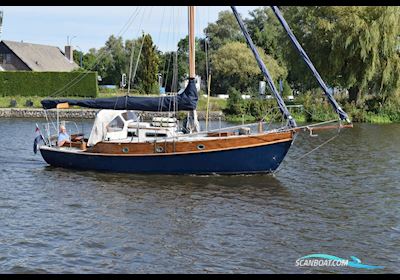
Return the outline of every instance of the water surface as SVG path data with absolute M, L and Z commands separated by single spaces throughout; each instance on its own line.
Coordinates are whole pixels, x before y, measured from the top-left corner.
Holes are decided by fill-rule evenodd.
M 400 215 L 400 125 L 355 125 L 354 129 L 343 130 L 333 141 L 300 160 L 301 156 L 335 135 L 335 132 L 320 133 L 319 138 L 311 138 L 306 134 L 299 135 L 276 175 L 228 176 L 168 176 L 117 174 L 78 171 L 49 167 L 38 154 L 34 156 L 32 148 L 36 120 L 18 119 L 0 119 L 0 273 L 245 273 L 399 273 Z M 347 259 L 356 255 L 364 264 L 381 265 L 386 268 L 370 271 L 346 267 L 299 268 L 294 265 L 297 258 L 313 253 L 331 254 Z M 84 130 L 90 131 L 92 121 L 84 121 Z

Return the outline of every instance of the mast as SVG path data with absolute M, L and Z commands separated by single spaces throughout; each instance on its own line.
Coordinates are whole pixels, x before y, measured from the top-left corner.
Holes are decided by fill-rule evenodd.
M 189 83 L 193 82 L 196 86 L 195 61 L 195 30 L 194 26 L 195 18 L 195 10 L 194 6 L 188 6 L 188 21 L 189 21 L 188 25 L 189 47 Z M 186 130 L 190 133 L 195 133 L 200 131 L 200 125 L 198 121 L 196 109 L 188 112 L 186 126 Z M 196 96 L 197 94 L 197 88 L 196 90 Z
M 194 26 L 195 16 L 195 10 L 194 6 L 188 6 L 189 27 L 189 79 L 195 78 L 195 30 Z

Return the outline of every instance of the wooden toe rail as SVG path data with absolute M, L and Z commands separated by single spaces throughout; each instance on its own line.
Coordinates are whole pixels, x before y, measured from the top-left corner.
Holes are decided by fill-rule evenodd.
M 313 127 L 309 126 L 303 127 L 294 128 L 293 130 L 297 132 L 299 131 L 303 131 L 308 130 L 311 132 L 316 131 L 330 130 L 335 129 L 349 128 L 353 128 L 353 124 L 347 124 L 345 125 L 335 125 L 317 126 Z

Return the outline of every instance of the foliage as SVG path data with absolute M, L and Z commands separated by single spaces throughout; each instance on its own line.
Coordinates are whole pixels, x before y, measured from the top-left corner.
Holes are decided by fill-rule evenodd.
M 82 56 L 82 66 L 83 66 L 83 57 L 84 55 L 82 51 L 73 50 L 73 59 L 76 64 L 80 66 L 81 66 L 80 60 Z M 80 67 L 82 68 L 84 67 L 82 67 Z
M 224 113 L 228 114 L 229 115 L 241 115 L 245 113 L 245 107 L 241 97 L 241 92 L 232 87 L 228 90 L 229 97 L 228 99 L 226 108 L 224 109 Z
M 281 36 L 282 31 L 280 28 L 280 24 L 278 20 L 275 16 L 271 8 L 267 7 L 261 7 L 249 12 L 250 18 L 245 20 L 246 25 L 250 35 L 254 43 L 265 51 L 265 53 L 271 56 L 279 62 L 279 64 L 284 63 L 283 56 L 283 52 L 281 44 Z
M 245 40 L 235 17 L 231 11 L 227 10 L 219 12 L 218 18 L 215 23 L 211 23 L 204 29 L 204 33 L 210 38 L 210 47 L 213 51 L 218 49 L 228 42 L 238 41 L 245 42 Z
M 214 97 L 210 96 L 209 109 L 209 111 L 221 111 L 225 109 L 227 105 L 227 100 Z M 199 94 L 199 98 L 197 106 L 197 110 L 200 111 L 206 111 L 207 109 L 207 97 L 203 97 L 203 95 L 201 94 Z
M 98 93 L 97 80 L 97 76 L 96 72 L 81 72 L 77 71 L 71 72 L 43 72 L 21 71 L 0 71 L 0 96 L 71 96 L 96 97 Z
M 400 65 L 399 50 L 400 18 L 400 7 L 387 6 L 379 7 L 357 6 L 312 6 L 308 7 L 284 7 L 284 15 L 300 42 L 323 77 L 330 85 L 348 88 L 350 93 L 350 101 L 361 101 L 368 94 L 380 95 L 386 98 L 395 92 L 399 86 Z M 289 47 L 290 43 L 286 40 L 286 59 L 289 69 L 289 77 L 294 84 L 302 84 L 309 89 L 316 85 L 303 62 L 300 62 L 299 56 L 293 47 Z
M 143 93 L 147 94 L 156 93 L 158 92 L 158 68 L 159 60 L 158 55 L 156 51 L 156 47 L 154 45 L 150 34 L 146 34 L 142 40 L 144 40 L 141 54 L 140 61 L 141 67 L 138 69 L 137 78 Z
M 347 94 L 337 100 L 354 121 L 400 121 L 400 7 L 392 6 L 285 6 L 280 8 L 294 33 L 329 87 L 341 88 Z M 259 82 L 264 79 L 231 10 L 220 12 L 216 21 L 208 24 L 204 31 L 207 38 L 196 38 L 196 73 L 202 77 L 203 82 L 207 81 L 205 42 L 209 42 L 208 55 L 210 70 L 212 74 L 211 94 L 226 93 L 231 94 L 224 112 L 230 115 L 258 119 L 262 111 L 269 108 L 268 102 L 254 98 L 250 100 L 242 100 L 239 95 L 248 93 L 257 96 Z M 279 89 L 279 79 L 283 80 L 283 96 L 292 95 L 292 88 L 296 93 L 296 102 L 305 106 L 304 111 L 293 113 L 297 117 L 302 117 L 309 121 L 332 119 L 337 117 L 323 96 L 315 79 L 305 64 L 272 11 L 269 7 L 261 7 L 249 12 L 249 17 L 244 20 L 249 32 L 274 80 L 275 85 Z M 92 49 L 82 56 L 82 69 L 98 71 L 103 79 L 102 84 L 114 84 L 119 86 L 122 72 L 128 75 L 131 55 L 135 66 L 142 37 L 123 42 L 121 37 L 110 36 L 103 47 L 98 50 Z M 159 52 L 155 46 L 147 34 L 140 59 L 132 93 L 158 93 L 157 75 L 160 73 L 163 78 L 163 85 L 167 84 L 167 91 L 171 91 L 171 85 L 173 78 L 173 60 L 175 52 Z M 177 83 L 183 82 L 188 77 L 188 35 L 177 43 Z M 74 59 L 79 65 L 81 53 L 74 50 Z M 205 101 L 200 98 L 199 104 L 204 105 Z M 270 90 L 267 85 L 267 95 Z
M 266 117 L 268 112 L 271 112 L 276 105 L 275 100 L 262 99 L 255 97 L 248 99 L 242 99 L 242 92 L 232 87 L 228 90 L 229 96 L 226 107 L 223 111 L 228 117 L 229 120 L 234 121 L 239 121 L 243 120 L 248 121 L 260 120 Z M 243 93 L 248 94 L 248 92 Z
M 253 91 L 257 91 L 259 81 L 264 80 L 263 76 L 251 51 L 245 43 L 237 42 L 230 42 L 232 43 L 227 43 L 215 52 L 212 56 L 214 77 L 212 84 L 212 92 L 226 92 L 229 87 L 233 87 L 242 91 L 250 89 Z M 285 79 L 287 72 L 283 66 L 278 65 L 277 61 L 270 56 L 265 54 L 263 50 L 258 47 L 258 51 L 267 68 L 268 68 L 273 79 L 277 81 L 280 78 Z
M 160 72 L 162 79 L 161 78 L 161 83 L 163 87 L 166 87 L 166 92 L 171 92 L 172 83 L 173 77 L 173 68 L 175 56 L 175 52 L 166 52 L 160 55 L 160 62 L 159 66 Z M 183 73 L 179 71 L 180 67 L 178 63 L 178 75 Z
M 102 84 L 110 84 L 119 85 L 121 80 L 121 76 L 125 71 L 127 62 L 125 52 L 124 45 L 121 37 L 116 37 L 111 35 L 106 42 L 104 47 L 99 50 L 99 55 L 102 57 L 96 69 L 102 77 Z
M 188 36 L 187 36 L 178 42 L 177 57 L 177 72 L 178 91 L 179 89 L 179 84 L 187 79 L 189 74 L 189 61 Z M 173 79 L 173 70 L 176 52 L 167 52 L 160 55 L 160 72 L 163 78 L 163 86 L 166 86 L 166 91 L 170 93 Z M 204 40 L 198 39 L 200 38 L 195 38 L 195 69 L 196 75 L 200 76 L 205 80 L 207 75 L 206 74 L 205 59 Z
M 85 70 L 90 71 L 95 68 L 96 58 L 96 51 L 94 48 L 90 48 L 88 53 L 86 53 L 86 54 L 81 51 L 74 50 L 73 53 L 73 58 L 74 62 L 80 66 L 80 71 Z M 82 66 L 81 63 L 81 55 L 82 57 Z

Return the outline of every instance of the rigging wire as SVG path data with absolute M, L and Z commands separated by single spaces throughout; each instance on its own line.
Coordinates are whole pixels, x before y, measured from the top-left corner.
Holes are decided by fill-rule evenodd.
M 158 46 L 159 48 L 161 37 L 161 33 L 163 26 L 165 15 L 166 8 L 164 6 L 163 8 L 163 12 L 162 16 L 161 23 L 158 35 L 156 46 Z M 162 87 L 162 75 L 160 69 L 158 69 L 157 78 L 157 83 L 159 88 Z M 160 100 L 159 102 L 159 107 L 157 108 L 160 108 L 161 102 Z M 159 91 L 161 90 L 160 88 Z M 158 51 L 160 51 L 159 49 Z M 160 76 L 161 73 L 161 77 Z M 161 78 L 161 80 L 159 79 Z
M 79 82 L 91 72 L 90 70 L 84 70 L 81 74 L 76 77 L 62 87 L 51 94 L 50 93 L 49 97 L 54 97 L 58 95 L 64 91 L 70 88 Z M 136 16 L 141 8 L 141 7 L 137 8 L 136 8 L 134 12 L 133 12 L 128 20 L 118 33 L 117 36 L 118 37 L 122 36 L 129 28 L 132 24 L 136 18 Z M 95 61 L 87 68 L 92 69 L 96 66 L 97 66 L 100 61 L 107 52 L 108 51 L 104 51 L 98 55 L 95 60 Z
M 167 88 L 168 77 L 170 65 L 173 53 L 171 50 L 170 55 L 168 62 L 167 72 L 165 80 L 165 88 Z M 170 89 L 171 91 L 171 88 Z
M 175 77 L 174 86 L 175 91 L 173 101 L 174 108 L 173 109 L 175 118 L 176 116 L 177 118 L 178 110 L 178 106 L 177 102 L 179 87 L 179 77 L 178 58 L 178 54 L 179 46 L 177 42 L 179 42 L 179 38 L 183 37 L 179 34 L 183 31 L 181 31 L 184 25 L 179 25 L 179 23 L 176 24 L 181 27 L 179 28 L 177 28 L 176 31 L 176 36 L 175 43 L 176 41 L 175 61 L 175 72 L 174 79 Z M 180 9 L 178 9 L 178 17 L 176 18 L 177 20 L 182 18 Z
M 132 71 L 133 57 L 136 43 L 133 40 L 132 45 L 132 49 L 130 61 L 129 78 L 128 84 L 128 88 L 127 95 L 129 95 L 131 84 Z M 143 20 L 145 13 L 143 13 L 142 16 L 138 30 L 138 33 L 137 38 L 139 35 L 139 33 L 141 29 L 142 23 L 143 25 Z
M 178 71 L 177 64 L 177 53 L 178 47 L 176 44 L 176 50 L 173 55 L 173 67 L 171 85 L 171 91 L 173 94 L 177 93 L 178 89 L 177 80 L 178 76 L 177 69 Z M 175 17 L 175 20 L 173 26 L 173 42 L 177 42 L 179 39 L 179 30 L 177 27 L 178 25 L 177 20 L 181 18 L 180 14 L 180 10 L 178 7 L 177 12 L 177 17 Z M 174 105 L 173 103 L 174 110 L 175 112 L 175 95 L 173 99 Z M 175 46 L 174 48 L 171 49 L 175 49 Z
M 161 86 L 165 85 L 164 86 L 165 92 L 166 90 L 167 82 L 166 82 L 168 75 L 167 75 L 165 70 L 167 63 L 167 58 L 168 52 L 166 52 L 165 55 L 165 59 L 161 76 Z M 162 108 L 161 103 L 163 102 L 164 98 L 164 96 L 162 96 L 159 100 L 158 107 L 158 111 L 162 112 Z M 169 45 L 170 33 L 168 29 L 167 32 L 166 47 L 168 48 Z M 169 26 L 171 26 L 172 21 L 174 17 L 173 16 L 173 6 L 172 8 L 172 12 L 168 14 L 170 14 Z M 168 72 L 171 58 L 171 55 L 168 60 Z
M 140 27 L 142 26 L 143 20 L 145 13 L 146 12 L 143 12 L 139 28 L 138 29 L 138 34 L 140 31 Z M 117 96 L 116 101 L 115 99 L 114 109 L 114 111 L 116 107 L 119 99 L 121 97 Z M 128 96 L 127 94 L 125 97 L 125 106 L 127 109 Z M 137 61 L 135 69 L 135 73 L 136 73 L 136 69 L 137 65 L 138 62 L 140 57 L 141 49 L 140 49 L 139 53 L 139 57 Z M 152 11 L 153 6 L 151 6 L 150 8 L 149 15 L 149 19 Z M 142 40 L 142 44 L 141 48 L 142 48 L 144 40 Z M 130 85 L 130 82 L 129 83 Z
M 207 97 L 206 116 L 206 130 L 208 130 L 209 120 L 209 110 L 210 102 L 210 98 L 211 74 L 211 70 L 209 66 L 209 40 L 207 32 L 205 32 L 204 46 L 205 50 L 205 56 L 206 72 L 207 92 Z M 209 19 L 209 15 L 208 13 L 208 17 Z M 208 12 L 209 14 L 209 9 Z
M 169 70 L 170 64 L 171 63 L 172 51 L 169 55 L 167 68 L 167 72 L 165 72 L 165 69 L 167 62 L 168 51 L 167 53 L 166 51 L 164 64 L 163 68 L 163 72 L 161 76 L 161 85 L 165 84 L 164 85 L 165 91 L 167 90 L 167 86 Z M 169 14 L 171 15 L 168 26 L 172 26 L 173 21 L 174 17 L 174 7 L 172 7 L 172 12 Z M 161 112 L 162 112 L 162 108 L 161 103 L 163 102 L 164 98 L 164 96 L 163 96 L 159 99 L 158 104 L 158 111 Z M 166 45 L 167 49 L 169 47 L 170 29 L 169 29 L 167 33 L 167 41 Z
M 172 56 L 172 52 L 170 52 L 170 56 L 168 61 L 167 72 L 164 71 L 165 76 L 165 80 L 164 87 L 167 88 L 168 79 L 169 73 L 169 69 Z M 172 7 L 172 11 L 171 16 L 170 27 L 171 25 L 173 30 L 174 22 L 173 23 L 174 16 L 174 7 Z M 174 33 L 172 33 L 172 45 L 173 43 L 174 37 Z M 168 37 L 168 44 L 169 42 L 169 36 Z M 169 31 L 168 34 L 169 35 Z
M 302 159 L 315 151 L 319 149 L 333 140 L 339 136 L 339 131 L 337 134 L 325 141 L 321 144 L 316 147 L 310 151 L 295 159 L 289 162 L 291 163 L 300 161 Z M 278 168 L 272 173 L 275 174 L 276 174 L 282 170 L 284 168 Z
M 161 33 L 163 26 L 165 14 L 165 10 L 166 10 L 164 6 L 163 8 L 163 12 L 162 16 L 161 23 L 158 36 L 157 41 L 157 46 L 159 46 L 159 44 L 161 37 Z
M 177 15 L 174 19 L 172 23 L 172 43 L 173 45 L 175 41 L 176 43 L 176 21 L 179 17 L 179 8 L 177 8 Z M 171 105 L 173 110 L 175 106 L 175 99 L 173 95 L 172 102 L 173 100 L 172 104 L 170 103 L 169 102 L 168 112 L 171 112 Z M 173 84 L 174 77 L 172 76 L 170 88 L 171 94 L 173 94 Z M 172 56 L 174 52 L 171 52 L 171 58 Z M 174 63 L 173 66 L 174 68 Z M 173 72 L 172 75 L 174 74 Z
M 141 45 L 139 51 L 137 59 L 132 80 L 133 85 L 134 83 L 134 82 L 138 66 L 139 63 L 142 50 L 145 39 L 145 38 L 147 35 L 148 34 L 143 34 L 142 39 Z

